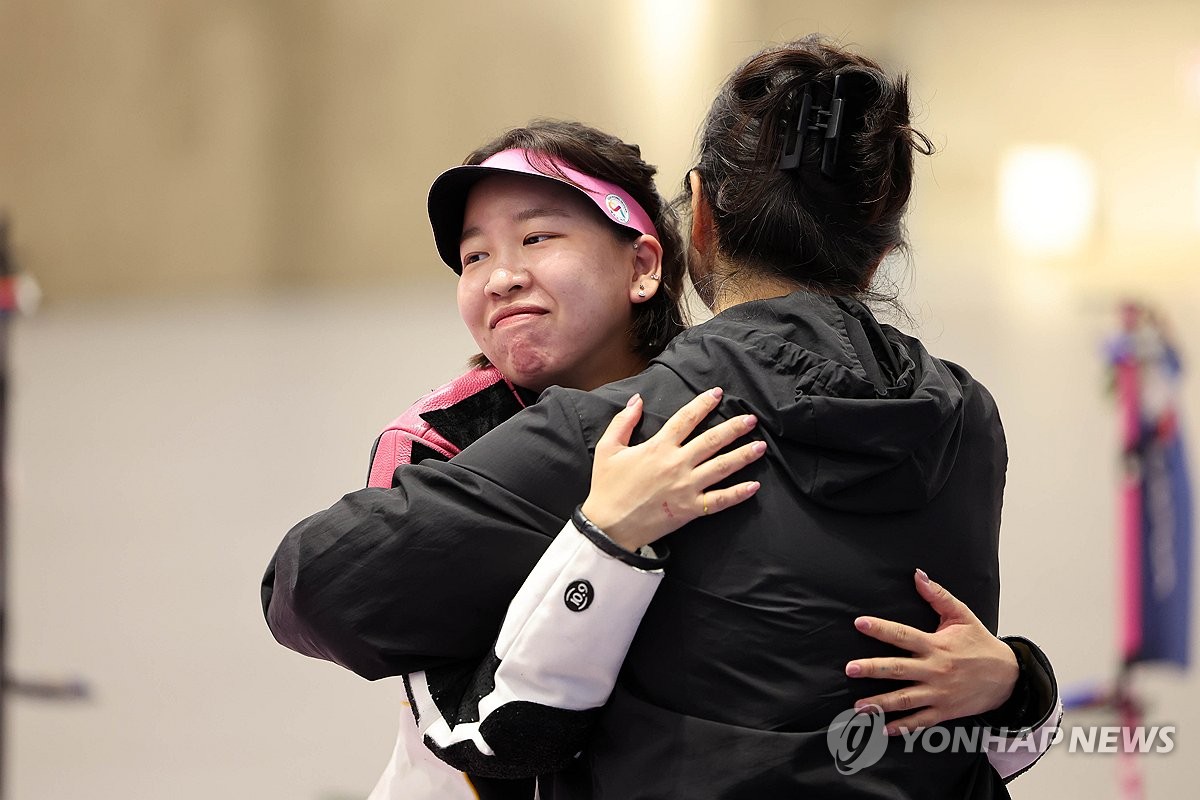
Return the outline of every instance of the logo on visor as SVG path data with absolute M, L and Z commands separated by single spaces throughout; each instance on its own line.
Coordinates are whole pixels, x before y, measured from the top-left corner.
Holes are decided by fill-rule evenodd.
M 614 194 L 609 194 L 605 199 L 606 206 L 611 217 L 620 224 L 627 224 L 630 218 L 629 210 L 624 200 L 620 197 Z

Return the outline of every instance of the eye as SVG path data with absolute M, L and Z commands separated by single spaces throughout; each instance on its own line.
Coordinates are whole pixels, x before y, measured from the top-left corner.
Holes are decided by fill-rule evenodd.
M 473 252 L 467 254 L 462 257 L 462 265 L 465 267 L 478 262 L 486 258 L 487 253 L 477 252 Z
M 557 235 L 549 234 L 540 234 L 533 234 L 526 236 L 523 241 L 523 245 L 534 245 L 551 239 L 558 238 Z

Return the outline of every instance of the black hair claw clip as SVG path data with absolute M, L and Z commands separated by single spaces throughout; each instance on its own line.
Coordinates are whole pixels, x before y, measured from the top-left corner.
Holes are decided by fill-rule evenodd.
M 777 167 L 783 171 L 800 169 L 805 139 L 812 134 L 818 135 L 822 141 L 821 173 L 832 178 L 835 173 L 838 149 L 842 128 L 845 84 L 841 75 L 834 77 L 828 108 L 815 104 L 810 84 L 806 84 L 799 90 L 794 91 L 790 104 L 790 112 L 785 117 L 785 138 L 783 151 Z M 799 98 L 795 96 L 801 91 Z

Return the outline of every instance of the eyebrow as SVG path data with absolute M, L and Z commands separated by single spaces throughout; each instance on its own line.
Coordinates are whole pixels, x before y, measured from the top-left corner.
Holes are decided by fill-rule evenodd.
M 561 217 L 568 218 L 573 216 L 567 208 L 555 207 L 535 207 L 525 209 L 513 215 L 512 220 L 517 223 L 528 221 L 532 219 L 548 217 Z M 481 234 L 481 228 L 475 226 L 462 230 L 460 242 Z

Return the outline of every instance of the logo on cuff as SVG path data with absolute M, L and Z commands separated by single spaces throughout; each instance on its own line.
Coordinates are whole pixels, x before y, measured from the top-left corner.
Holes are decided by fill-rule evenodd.
M 575 612 L 582 612 L 591 605 L 594 599 L 594 590 L 591 584 L 586 580 L 578 579 L 569 583 L 564 595 L 564 602 L 567 608 Z

